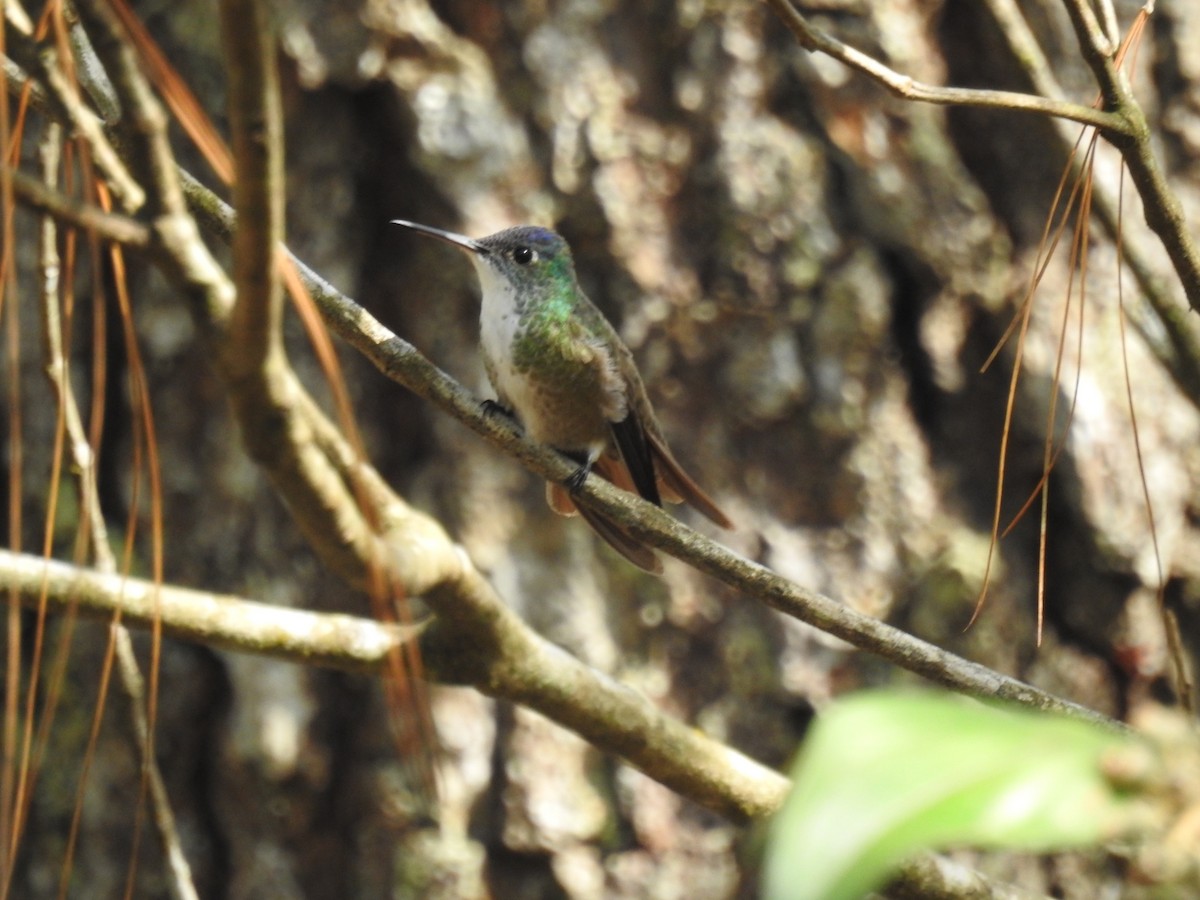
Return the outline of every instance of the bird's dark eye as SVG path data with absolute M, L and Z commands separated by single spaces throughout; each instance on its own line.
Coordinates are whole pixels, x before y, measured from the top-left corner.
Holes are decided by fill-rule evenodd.
M 524 246 L 519 246 L 513 250 L 512 257 L 515 262 L 521 265 L 526 265 L 532 262 L 536 259 L 536 252 L 531 248 Z

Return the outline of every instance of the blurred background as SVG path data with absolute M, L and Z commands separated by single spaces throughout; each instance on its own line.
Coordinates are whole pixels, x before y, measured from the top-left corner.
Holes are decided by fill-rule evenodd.
M 1070 271 L 1061 249 L 1037 293 L 1009 442 L 1004 524 L 1040 479 L 1051 399 L 1057 390 L 1056 436 L 1072 421 L 1049 488 L 1044 634 L 1037 647 L 1038 505 L 999 547 L 985 609 L 966 629 L 983 585 L 1014 344 L 979 373 L 1023 298 L 1075 129 L 1025 114 L 936 108 L 903 102 L 832 61 L 806 53 L 764 3 L 704 1 L 287 0 L 277 4 L 287 127 L 289 245 L 301 258 L 468 387 L 490 397 L 477 349 L 478 290 L 470 263 L 454 250 L 386 224 L 400 217 L 479 236 L 525 221 L 557 228 L 572 244 L 581 284 L 630 344 L 677 457 L 739 525 L 727 534 L 684 512 L 687 522 L 794 580 L 969 658 L 1120 718 L 1148 697 L 1172 700 L 1155 597 L 1158 574 L 1125 397 L 1130 379 L 1167 591 L 1194 652 L 1200 603 L 1198 409 L 1134 329 L 1122 364 L 1114 244 L 1093 227 L 1081 332 L 1076 294 L 1060 350 Z M 749 892 L 744 830 L 700 809 L 534 713 L 457 688 L 435 688 L 432 702 L 443 745 L 442 829 L 414 826 L 376 681 L 168 642 L 163 659 L 158 749 L 199 889 L 205 898 L 719 898 Z M 787 764 L 814 712 L 845 691 L 916 680 L 671 561 L 661 580 L 632 569 L 576 520 L 557 519 L 545 506 L 541 482 L 344 350 L 351 390 L 374 462 L 401 494 L 440 519 L 510 604 L 539 632 L 693 724 L 771 766 Z M 166 504 L 166 580 L 298 607 L 368 614 L 368 603 L 324 571 L 242 447 L 222 389 L 182 302 L 145 260 L 132 260 L 131 285 L 158 429 Z M 844 40 L 920 81 L 1020 90 L 1031 86 L 985 2 L 817 0 L 802 7 Z M 1193 223 L 1200 185 L 1200 8 L 1186 0 L 1160 0 L 1133 71 L 1166 171 Z M 53 889 L 94 693 L 104 627 L 80 624 L 52 754 L 63 763 L 35 796 L 17 896 L 42 897 Z M 116 695 L 91 778 L 73 897 L 119 896 L 138 774 Z M 223 121 L 224 69 L 212 3 L 147 0 L 133 6 L 213 117 Z M 38 547 L 55 414 L 37 353 L 25 352 L 21 390 L 25 430 L 27 547 Z M 118 524 L 128 514 L 130 448 L 124 348 L 114 328 L 101 482 L 106 513 Z M 997 875 L 1057 896 L 1096 897 L 1112 873 L 1103 856 L 990 859 Z M 1087 105 L 1096 93 L 1058 0 L 1020 3 L 1070 99 Z M 1126 229 L 1169 290 L 1183 297 L 1126 184 Z M 159 852 L 144 837 L 137 896 L 163 896 Z M 321 378 L 292 316 L 293 362 L 321 397 Z M 1096 190 L 1119 190 L 1115 156 L 1100 154 Z M 180 138 L 183 165 L 215 189 L 218 181 Z M 75 350 L 83 374 L 92 349 L 82 326 Z M 26 347 L 41 339 L 33 313 L 22 316 Z M 18 234 L 32 242 L 36 219 L 18 211 Z M 1127 278 L 1124 301 L 1141 311 L 1140 293 Z M 1126 26 L 1140 4 L 1116 4 Z

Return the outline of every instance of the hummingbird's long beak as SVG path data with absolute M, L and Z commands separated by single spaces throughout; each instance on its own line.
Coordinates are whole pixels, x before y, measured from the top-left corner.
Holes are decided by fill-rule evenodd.
M 397 219 L 390 222 L 434 237 L 476 254 L 486 255 L 489 251 L 477 241 L 466 236 L 410 221 Z

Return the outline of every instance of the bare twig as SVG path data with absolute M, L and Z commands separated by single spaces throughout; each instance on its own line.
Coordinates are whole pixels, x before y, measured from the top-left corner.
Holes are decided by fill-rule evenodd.
M 1151 132 L 1140 107 L 1129 93 L 1122 94 L 1122 112 L 1133 125 L 1132 135 L 1111 135 L 1109 139 L 1121 153 L 1134 184 L 1140 194 L 1147 224 L 1163 244 L 1179 278 L 1192 309 L 1200 312 L 1200 253 L 1193 241 L 1178 198 L 1170 187 L 1153 150 Z M 1125 91 L 1129 86 L 1122 80 Z
M 100 507 L 93 455 L 70 381 L 58 308 L 59 282 L 58 278 L 57 231 L 53 217 L 45 215 L 41 229 L 42 292 L 48 359 L 47 371 L 57 396 L 67 433 L 74 471 L 78 480 L 82 512 L 92 539 L 91 543 L 98 570 L 111 574 L 116 572 L 117 566 L 109 546 L 106 526 Z M 172 895 L 177 900 L 198 900 L 189 865 L 184 855 L 160 769 L 154 755 L 144 684 L 128 630 L 115 622 L 111 625 L 122 686 L 129 697 L 133 731 L 145 768 L 153 816 L 166 858 Z M 51 131 L 50 152 L 44 154 L 43 176 L 48 191 L 53 192 L 58 162 L 58 133 L 56 128 Z
M 135 739 L 142 752 L 147 779 L 151 810 L 156 832 L 162 845 L 165 858 L 168 888 L 173 900 L 200 900 L 194 885 L 190 866 L 185 855 L 159 764 L 153 755 L 153 735 L 147 711 L 147 692 L 128 628 L 123 625 L 113 625 L 115 646 L 120 681 L 130 700 L 130 710 Z
M 1101 82 L 1102 90 L 1107 86 L 1111 87 L 1116 78 L 1116 67 L 1111 65 L 1116 46 L 1105 32 L 1096 16 L 1089 0 L 1064 0 L 1064 5 L 1075 28 L 1085 60 L 1092 66 L 1097 78 Z
M 32 107 L 38 109 L 46 109 L 57 115 L 61 115 L 61 108 L 52 107 L 45 91 L 17 62 L 7 54 L 0 58 L 0 64 L 6 84 L 7 94 L 18 95 L 27 89 L 29 93 L 29 100 Z
M 1177 293 L 1169 289 L 1167 282 L 1154 271 L 1140 240 L 1128 231 L 1119 234 L 1118 198 L 1102 182 L 1093 182 L 1092 209 L 1107 233 L 1115 240 L 1120 238 L 1124 260 L 1133 274 L 1149 307 L 1149 313 L 1139 305 L 1126 308 L 1146 344 L 1192 402 L 1200 404 L 1200 339 L 1186 309 L 1178 302 Z M 1060 97 L 1063 92 L 1039 44 L 1014 0 L 986 0 L 1014 54 L 1038 92 L 1049 97 Z M 1070 155 L 1075 179 L 1082 174 L 1082 158 L 1075 154 Z M 1068 147 L 1079 137 L 1064 132 L 1059 132 Z
M 1112 46 L 1117 46 L 1121 41 L 1119 24 L 1113 0 L 1098 0 L 1101 23 L 1103 27 L 1103 32 Z
M 104 125 L 99 118 L 83 101 L 68 80 L 60 65 L 54 47 L 35 44 L 31 34 L 15 27 L 9 30 L 10 41 L 8 48 L 16 62 L 37 81 L 49 103 L 55 107 L 61 117 L 75 132 L 86 140 L 91 148 L 96 165 L 103 174 L 114 196 L 127 212 L 136 212 L 145 200 L 144 192 L 110 142 L 104 131 Z
M 1081 45 L 1084 57 L 1097 81 L 1106 108 L 1126 119 L 1129 127 L 1121 132 L 1106 132 L 1106 136 L 1121 153 L 1134 184 L 1142 199 L 1146 222 L 1163 244 L 1181 281 L 1191 307 L 1200 312 L 1200 255 L 1188 229 L 1179 200 L 1168 184 L 1152 146 L 1152 136 L 1143 112 L 1133 95 L 1129 80 L 1114 57 L 1115 49 L 1105 37 L 1087 0 L 1063 0 Z
M 814 27 L 788 0 L 767 0 L 805 49 L 826 54 L 865 74 L 899 96 L 922 102 L 1026 111 L 1071 120 L 1095 127 L 1120 151 L 1143 201 L 1147 223 L 1166 248 L 1192 308 L 1200 312 L 1200 256 L 1188 230 L 1179 201 L 1171 191 L 1152 148 L 1150 129 L 1123 73 L 1114 58 L 1114 49 L 1087 0 L 1064 0 L 1087 61 L 1096 77 L 1104 104 L 1103 110 L 1069 103 L 1050 98 L 996 91 L 976 91 L 919 84 Z
M 144 224 L 130 217 L 105 211 L 96 206 L 70 198 L 59 192 L 51 189 L 38 179 L 0 163 L 0 168 L 7 169 L 11 180 L 15 197 L 31 208 L 48 214 L 61 223 L 92 231 L 107 240 L 138 250 L 148 249 L 150 242 L 150 231 Z
M 953 105 L 1029 112 L 1072 120 L 1099 128 L 1107 133 L 1124 133 L 1131 127 L 1120 116 L 1090 107 L 1049 98 L 1013 92 L 944 87 L 921 83 L 888 67 L 872 57 L 853 48 L 814 26 L 795 7 L 790 0 L 766 0 L 803 47 L 810 51 L 823 53 L 868 76 L 900 98 L 942 105 Z
M 77 69 L 78 80 L 107 123 L 115 124 L 120 117 L 120 106 L 111 83 L 103 67 L 96 56 L 90 39 L 75 13 L 74 7 L 70 4 L 64 4 L 62 12 L 68 29 L 68 37 Z
M 347 615 L 309 612 L 247 600 L 237 597 L 130 578 L 0 549 L 0 583 L 16 588 L 26 604 L 34 603 L 44 578 L 51 602 L 60 608 L 74 602 L 82 616 L 107 622 L 118 609 L 124 622 L 132 627 L 149 628 L 157 611 L 161 614 L 164 634 L 213 647 L 269 656 L 273 658 L 355 672 L 376 670 L 392 646 L 416 632 Z

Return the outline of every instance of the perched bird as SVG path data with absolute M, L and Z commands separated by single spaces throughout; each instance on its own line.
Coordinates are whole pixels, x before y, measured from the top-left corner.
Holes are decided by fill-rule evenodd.
M 724 529 L 733 527 L 731 521 L 685 472 L 671 454 L 627 345 L 579 287 L 568 242 L 552 230 L 533 226 L 514 227 L 477 240 L 410 221 L 394 220 L 395 224 L 441 239 L 468 252 L 481 283 L 481 347 L 485 369 L 503 410 L 516 418 L 531 439 L 556 449 L 579 465 L 564 484 L 547 483 L 547 499 L 552 509 L 561 515 L 579 514 L 605 540 L 634 565 L 651 572 L 661 572 L 661 562 L 651 548 L 635 539 L 613 521 L 575 502 L 572 496 L 592 470 L 616 485 L 661 506 L 663 500 L 688 503 Z

